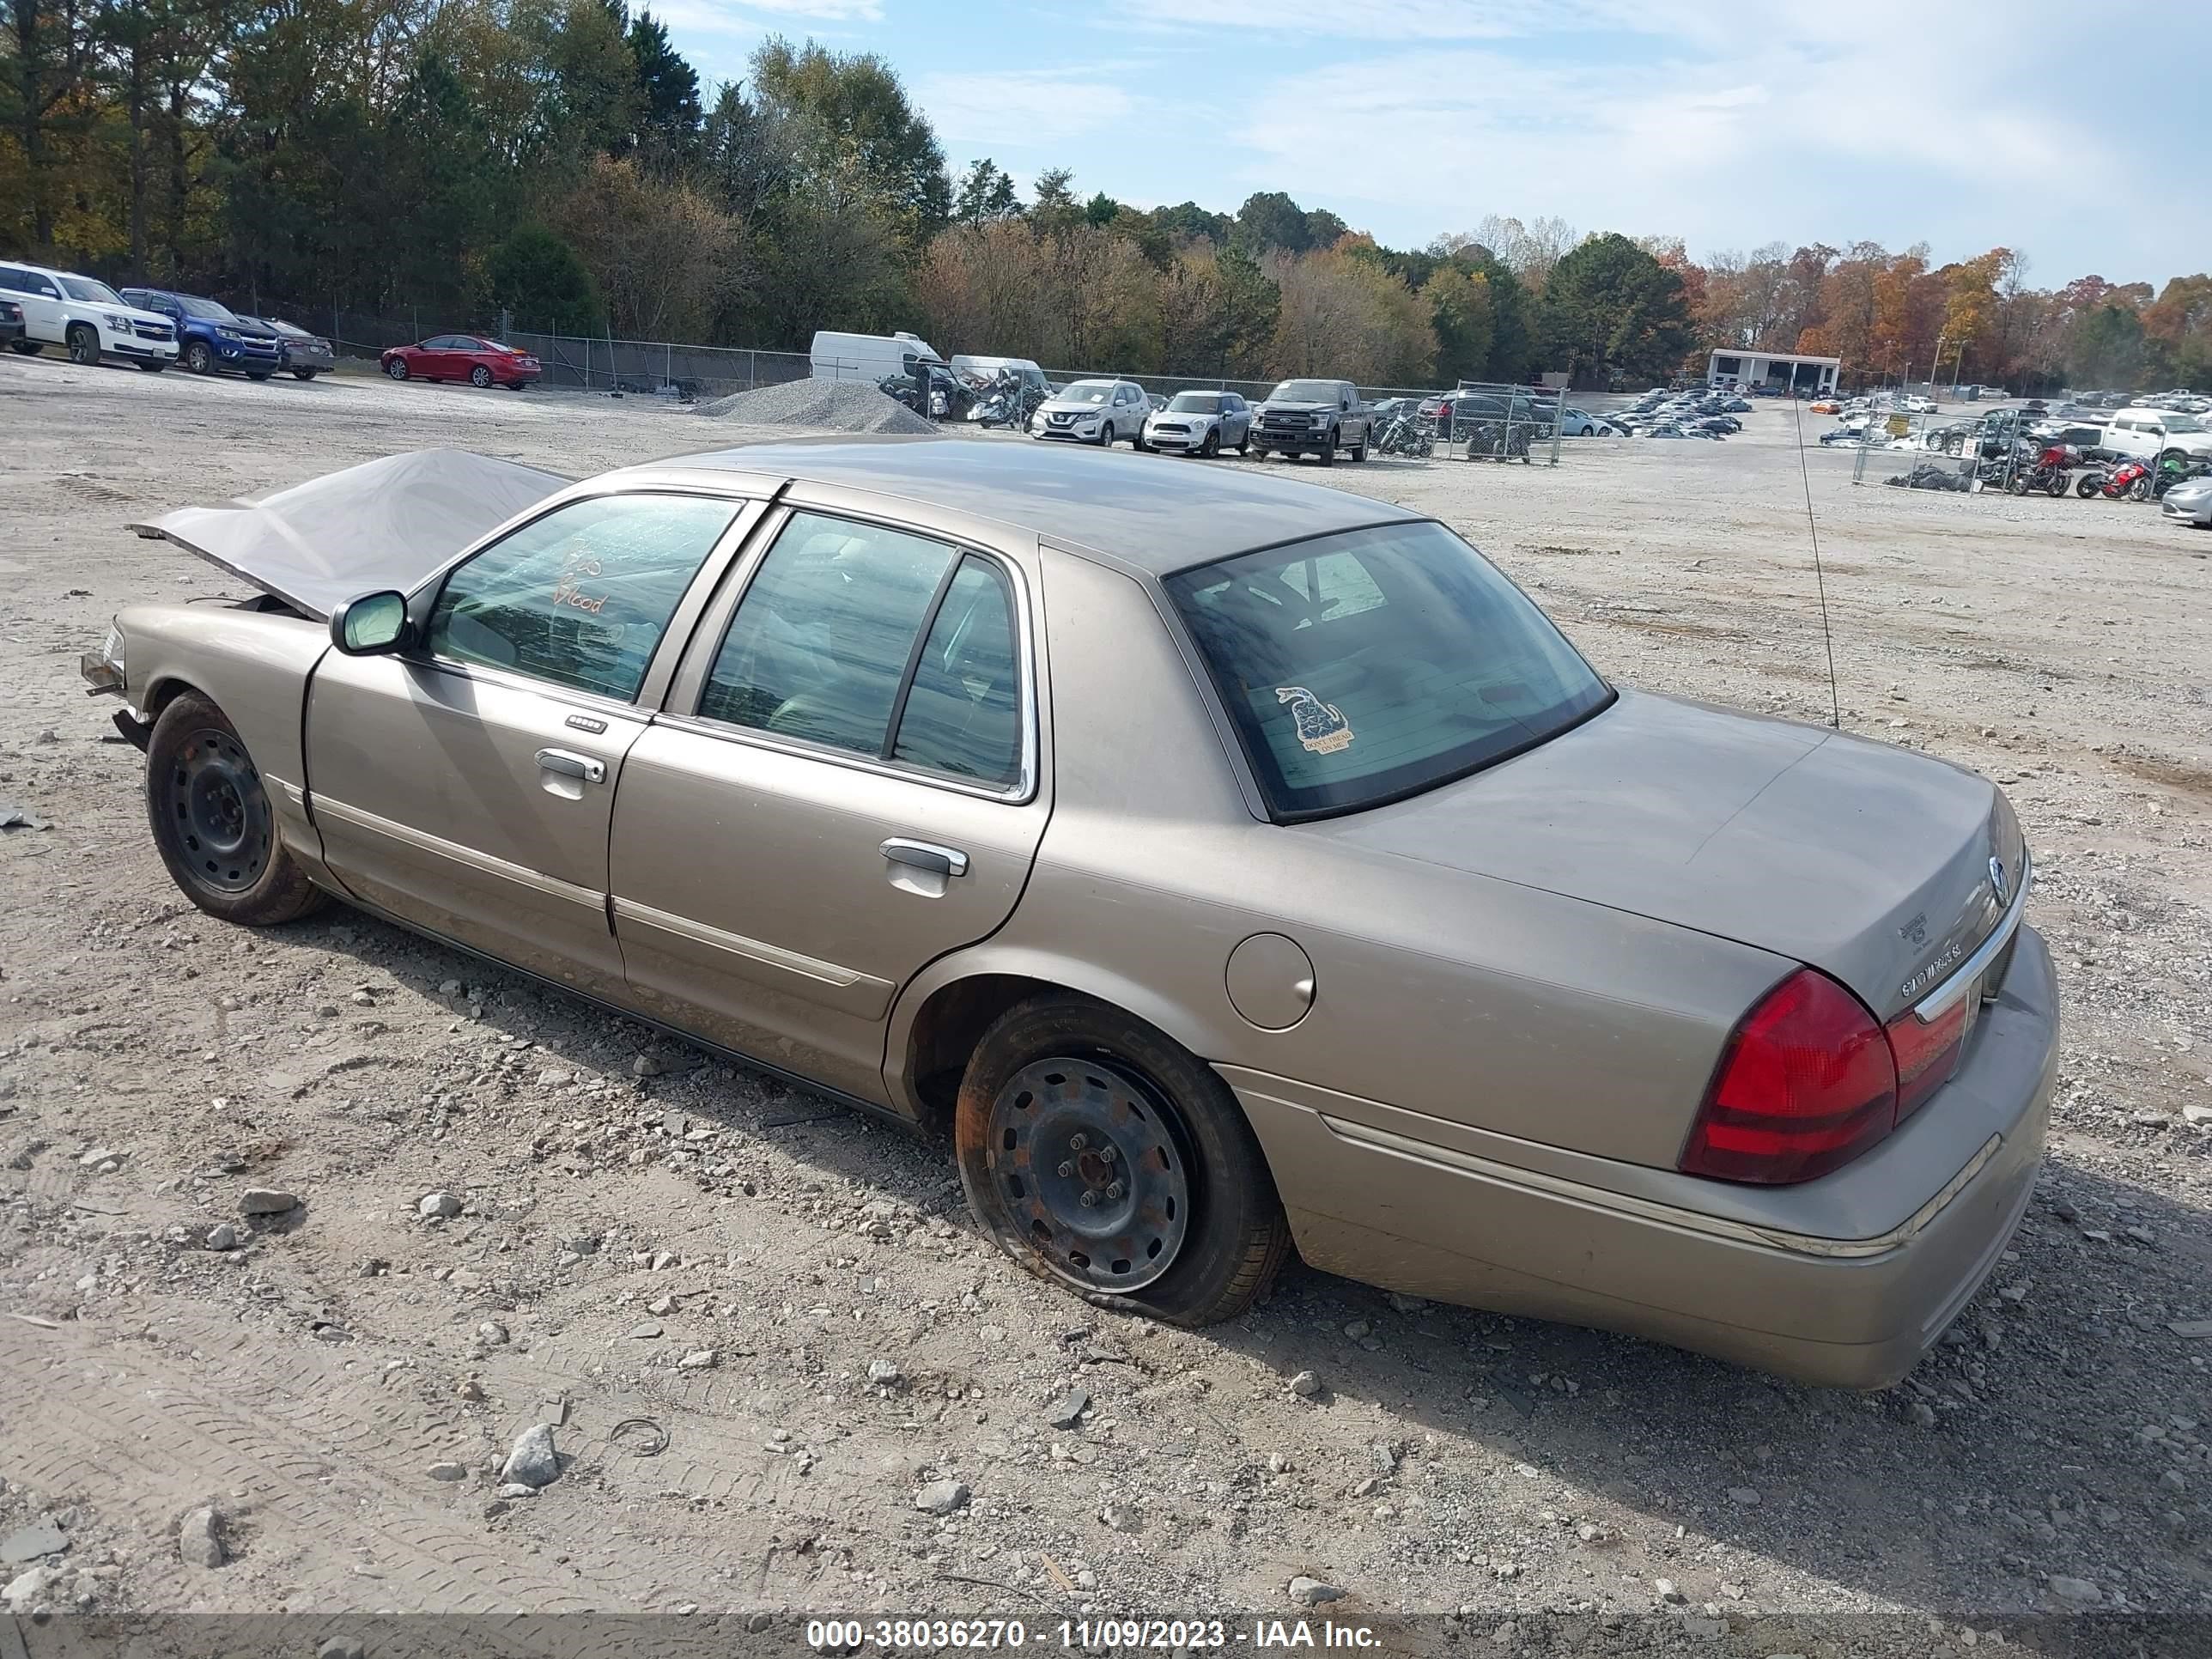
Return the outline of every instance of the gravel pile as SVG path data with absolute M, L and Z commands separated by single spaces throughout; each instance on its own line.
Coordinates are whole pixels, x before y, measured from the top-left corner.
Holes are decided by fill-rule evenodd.
M 933 424 L 870 385 L 861 382 L 808 379 L 760 387 L 702 404 L 700 411 L 708 416 L 745 424 L 805 426 L 870 433 L 927 434 L 936 430 Z

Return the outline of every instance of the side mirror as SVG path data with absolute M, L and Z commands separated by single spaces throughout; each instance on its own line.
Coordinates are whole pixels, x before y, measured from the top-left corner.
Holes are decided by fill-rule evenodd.
M 358 597 L 338 606 L 329 620 L 332 645 L 342 653 L 357 656 L 384 654 L 403 648 L 411 641 L 405 596 L 396 591 L 383 591 Z

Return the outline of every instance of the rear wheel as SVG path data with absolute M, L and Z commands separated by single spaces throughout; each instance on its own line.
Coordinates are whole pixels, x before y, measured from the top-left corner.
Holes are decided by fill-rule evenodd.
M 9 342 L 9 349 L 19 355 L 28 356 L 38 356 L 42 349 L 43 343 L 24 338 Z
M 156 720 L 148 743 L 147 801 L 150 829 L 175 884 L 200 908 L 222 920 L 256 927 L 289 921 L 321 907 L 325 898 L 283 845 L 265 786 L 234 727 L 218 706 L 193 692 L 173 700 Z
M 472 368 L 469 375 L 470 383 L 478 389 L 489 389 L 493 382 L 493 376 L 488 367 L 480 364 Z
M 69 358 L 72 363 L 81 367 L 91 367 L 99 365 L 101 355 L 98 332 L 90 324 L 77 323 L 70 325 L 66 332 L 66 343 Z
M 1351 452 L 1351 459 L 1355 463 L 1363 463 L 1368 459 L 1370 438 L 1367 433 L 1363 431 L 1362 436 L 1358 444 L 1353 447 Z
M 2100 480 L 2094 475 L 2086 475 L 2075 481 L 2074 489 L 2076 497 L 2086 499 L 2094 495 L 2100 487 Z
M 161 374 L 170 365 L 167 360 L 140 360 L 137 366 L 143 371 L 151 374 Z
M 2135 501 L 2142 501 L 2148 498 L 2150 491 L 2150 476 L 2146 473 L 2137 477 L 2128 487 L 2127 495 L 2129 500 Z
M 963 1186 L 980 1224 L 1018 1263 L 1097 1304 L 1189 1326 L 1206 1324 L 1239 1314 L 1264 1291 L 1290 1251 L 1290 1231 L 1261 1151 L 1233 1096 L 1213 1072 L 1163 1034 L 1118 1010 L 1079 996 L 1056 994 L 1018 1005 L 991 1026 L 970 1060 L 959 1095 L 954 1133 Z
M 295 379 L 302 382 L 313 381 L 319 371 L 313 368 L 301 369 L 295 368 L 289 371 Z

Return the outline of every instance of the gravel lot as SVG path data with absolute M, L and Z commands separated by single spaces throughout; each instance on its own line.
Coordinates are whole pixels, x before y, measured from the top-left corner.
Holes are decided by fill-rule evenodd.
M 144 830 L 138 753 L 114 738 L 75 665 L 123 603 L 226 592 L 219 572 L 120 529 L 130 517 L 278 485 L 398 450 L 455 444 L 574 474 L 763 434 L 657 404 L 337 380 L 261 385 L 0 359 L 0 799 L 52 823 L 0 835 L 0 1575 L 17 1610 L 819 1610 L 1061 1616 L 1242 1607 L 1291 1614 L 1294 1576 L 1341 1588 L 1340 1616 L 1457 1613 L 1468 1650 L 1914 1651 L 2058 1638 L 2117 1612 L 2212 1616 L 2212 1336 L 2177 1333 L 2212 1317 L 2212 539 L 2124 503 L 1925 495 L 1850 483 L 1850 454 L 1804 451 L 1825 567 L 1844 725 L 1979 768 L 2011 791 L 2039 861 L 2033 915 L 2058 957 L 2069 1023 L 2051 1166 L 2012 1254 L 1936 1352 L 1900 1388 L 1875 1397 L 1811 1391 L 1634 1340 L 1405 1301 L 1294 1267 L 1253 1316 L 1200 1334 L 1103 1316 L 1023 1276 L 970 1234 L 948 1154 L 343 908 L 266 935 L 222 929 L 172 890 Z M 1810 720 L 1826 717 L 1829 687 L 1790 411 L 1762 404 L 1727 444 L 1575 441 L 1558 468 L 1375 461 L 1319 477 L 1433 512 L 1468 532 L 1620 680 Z M 564 1468 L 542 1492 L 501 1496 L 499 1470 L 519 1433 L 544 1420 Z M 241 1214 L 249 1187 L 299 1195 L 285 1214 Z

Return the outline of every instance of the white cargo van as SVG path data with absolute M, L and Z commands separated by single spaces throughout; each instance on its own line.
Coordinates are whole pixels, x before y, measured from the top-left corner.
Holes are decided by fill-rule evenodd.
M 813 336 L 811 351 L 811 370 L 812 378 L 860 380 L 872 386 L 892 375 L 913 376 L 921 366 L 946 367 L 943 360 L 919 337 L 905 331 L 883 337 L 822 330 Z

